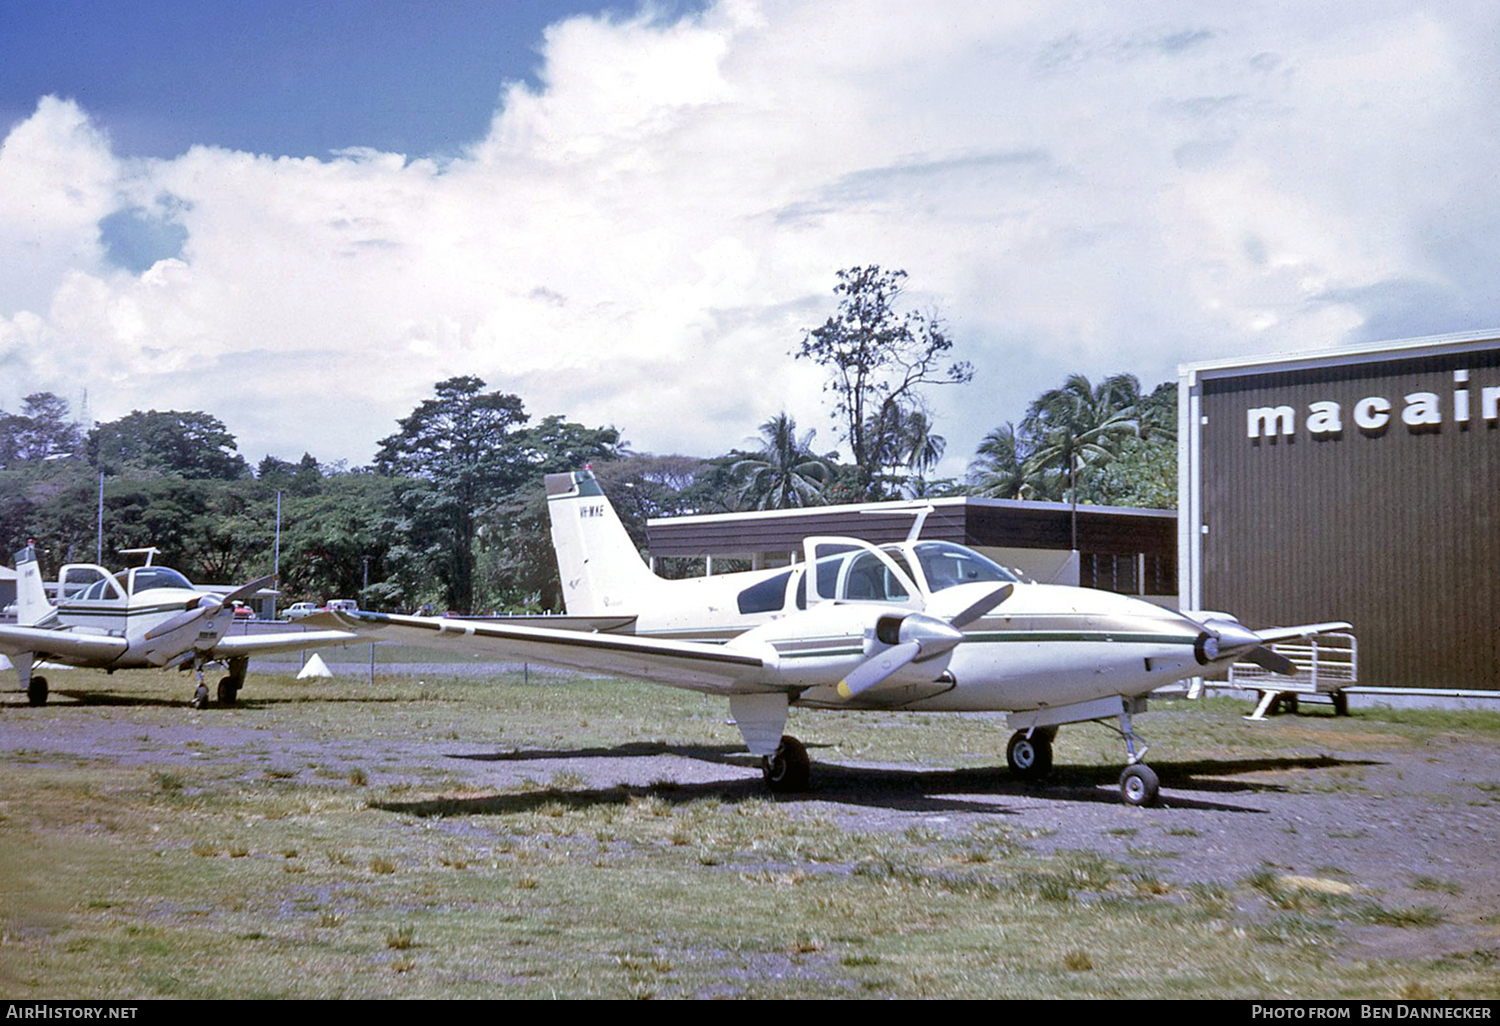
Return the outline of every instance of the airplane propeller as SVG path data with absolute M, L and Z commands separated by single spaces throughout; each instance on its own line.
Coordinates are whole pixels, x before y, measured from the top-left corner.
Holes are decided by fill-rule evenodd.
M 836 687 L 840 696 L 848 700 L 874 687 L 907 665 L 927 661 L 952 651 L 964 638 L 961 628 L 983 616 L 1010 596 L 1015 585 L 1008 583 L 995 589 L 952 617 L 941 618 L 924 613 L 888 614 L 880 616 L 875 623 L 873 642 L 879 647 L 864 661 L 847 674 Z
M 1195 653 L 1200 663 L 1214 662 L 1227 657 L 1247 660 L 1275 673 L 1290 676 L 1297 674 L 1297 667 L 1293 661 L 1270 648 L 1258 634 L 1237 623 L 1223 620 L 1204 621 L 1205 630 L 1195 644 Z
M 268 575 L 240 587 L 222 597 L 211 594 L 205 594 L 184 603 L 184 610 L 147 631 L 144 637 L 148 642 L 172 633 L 204 617 L 211 617 L 227 606 L 232 607 L 234 603 L 255 593 L 273 581 L 275 576 Z

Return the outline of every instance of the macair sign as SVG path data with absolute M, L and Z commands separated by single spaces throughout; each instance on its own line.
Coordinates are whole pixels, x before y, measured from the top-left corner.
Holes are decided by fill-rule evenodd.
M 1318 438 L 1339 438 L 1349 426 L 1370 437 L 1379 437 L 1397 423 L 1414 433 L 1438 431 L 1447 420 L 1463 428 L 1479 419 L 1492 428 L 1500 424 L 1500 385 L 1486 385 L 1473 389 L 1470 384 L 1470 370 L 1457 370 L 1452 373 L 1453 385 L 1445 405 L 1445 396 L 1433 391 L 1412 391 L 1395 399 L 1382 395 L 1367 395 L 1346 407 L 1339 402 L 1328 400 L 1309 402 L 1301 425 L 1308 435 Z M 1291 437 L 1297 433 L 1298 410 L 1290 405 L 1252 407 L 1246 411 L 1246 438 L 1251 439 Z

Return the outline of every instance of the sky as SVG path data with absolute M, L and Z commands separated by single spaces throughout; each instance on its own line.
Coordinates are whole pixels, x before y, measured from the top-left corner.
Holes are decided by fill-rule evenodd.
M 0 4 L 0 407 L 15 412 L 26 394 L 53 390 L 100 423 L 142 409 L 204 410 L 223 420 L 252 464 L 266 454 L 363 464 L 440 379 L 470 374 L 523 399 L 530 414 L 619 427 L 635 451 L 707 456 L 754 444 L 760 423 L 787 411 L 823 452 L 839 445 L 821 368 L 791 357 L 803 336 L 833 314 L 838 270 L 872 264 L 908 272 L 904 308 L 940 318 L 975 379 L 925 393 L 948 453 L 939 473 L 961 477 L 981 437 L 1071 374 L 1134 373 L 1147 388 L 1176 377 L 1180 363 L 1500 327 L 1500 6 L 1477 2 L 972 2 L 968 0 L 700 0 L 648 5 L 570 0 L 195 3 L 8 0 Z

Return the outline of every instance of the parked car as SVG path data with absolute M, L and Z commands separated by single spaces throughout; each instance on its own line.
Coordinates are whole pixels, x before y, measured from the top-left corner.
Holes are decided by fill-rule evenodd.
M 357 601 L 350 599 L 332 599 L 327 603 L 325 608 L 330 612 L 349 611 L 356 611 L 358 607 Z
M 295 620 L 307 617 L 322 611 L 322 607 L 312 602 L 297 602 L 288 607 L 285 614 L 286 619 Z
M 233 618 L 237 620 L 254 619 L 256 615 L 254 609 L 248 605 L 240 602 L 236 602 L 233 607 Z

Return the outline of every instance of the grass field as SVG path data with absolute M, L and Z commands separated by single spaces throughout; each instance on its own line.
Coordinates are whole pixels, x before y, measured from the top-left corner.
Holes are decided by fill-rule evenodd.
M 0 711 L 5 777 L 0 796 L 0 991 L 10 998 L 756 997 L 1496 997 L 1500 971 L 1488 958 L 1340 959 L 1340 938 L 1370 922 L 1421 931 L 1437 913 L 1390 905 L 1351 886 L 1300 884 L 1268 871 L 1225 884 L 1174 884 L 1167 874 L 1085 848 L 1046 851 L 999 814 L 956 830 L 863 828 L 804 804 L 767 799 L 749 772 L 708 783 L 591 781 L 571 772 L 479 786 L 469 766 L 409 755 L 436 739 L 472 753 L 690 751 L 722 765 L 751 767 L 720 703 L 685 693 L 610 680 L 377 676 L 374 684 L 254 677 L 239 709 L 186 710 L 186 679 L 172 673 L 53 676 L 54 705 L 31 710 L 13 693 Z M 819 762 L 994 767 L 1004 737 L 991 720 L 848 713 L 818 717 Z M 1150 720 L 1152 741 L 1176 759 L 1247 759 L 1306 741 L 1242 727 L 1239 704 L 1221 701 L 1173 707 Z M 1500 740 L 1500 716 L 1408 713 L 1300 717 L 1296 729 L 1331 748 L 1412 747 L 1435 735 Z M 1119 766 L 1118 743 L 1103 733 L 1062 731 L 1058 764 Z M 1476 790 L 1486 815 L 1500 799 Z M 1434 877 L 1433 892 L 1463 885 Z

